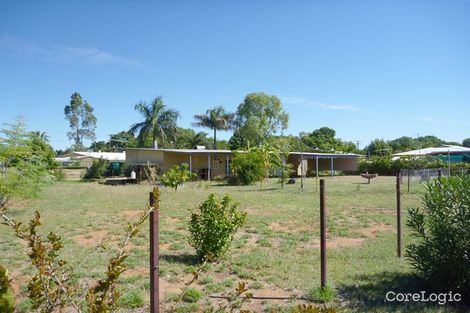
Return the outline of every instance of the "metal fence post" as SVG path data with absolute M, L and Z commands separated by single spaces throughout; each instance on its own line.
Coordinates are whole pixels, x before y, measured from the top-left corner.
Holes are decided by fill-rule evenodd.
M 154 193 L 150 191 L 149 198 L 149 204 L 153 209 L 150 213 L 149 222 L 150 220 L 150 293 L 150 313 L 160 313 L 159 292 L 159 216 L 158 203 L 155 203 Z
M 326 191 L 325 180 L 321 178 L 320 183 L 320 242 L 321 264 L 321 287 L 326 287 L 327 282 L 326 253 L 326 200 L 325 193 Z
M 401 257 L 401 206 L 401 201 L 400 180 L 400 176 L 401 175 L 397 174 L 396 179 L 396 201 L 397 209 L 396 207 L 397 213 L 397 257 Z

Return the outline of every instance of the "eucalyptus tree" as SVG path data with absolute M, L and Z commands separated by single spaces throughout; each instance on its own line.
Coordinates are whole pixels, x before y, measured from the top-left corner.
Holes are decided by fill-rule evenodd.
M 133 134 L 138 133 L 138 139 L 140 146 L 144 145 L 146 138 L 150 136 L 153 144 L 153 148 L 158 148 L 158 140 L 163 145 L 170 141 L 175 141 L 177 129 L 177 120 L 180 116 L 179 112 L 172 108 L 168 108 L 164 103 L 162 97 L 155 97 L 150 103 L 142 102 L 135 105 L 134 109 L 142 115 L 143 119 L 141 122 L 132 125 L 129 131 Z
M 247 95 L 242 103 L 238 106 L 237 113 L 237 123 L 239 126 L 238 131 L 240 136 L 251 145 L 255 146 L 267 143 L 272 136 L 287 129 L 289 117 L 287 112 L 283 109 L 281 101 L 277 96 L 259 92 L 257 93 L 251 93 Z
M 94 109 L 88 102 L 84 100 L 78 92 L 72 94 L 70 104 L 65 106 L 64 111 L 65 117 L 69 122 L 71 130 L 67 134 L 69 139 L 74 141 L 74 150 L 84 149 L 83 140 L 86 139 L 94 140 L 96 138 L 95 133 L 97 118 L 93 113 Z
M 217 130 L 229 130 L 235 128 L 235 113 L 228 112 L 221 106 L 217 106 L 213 108 L 206 111 L 206 114 L 201 114 L 193 116 L 197 121 L 192 126 L 200 127 L 204 127 L 209 128 L 213 130 L 213 149 L 217 149 L 217 141 L 216 136 Z

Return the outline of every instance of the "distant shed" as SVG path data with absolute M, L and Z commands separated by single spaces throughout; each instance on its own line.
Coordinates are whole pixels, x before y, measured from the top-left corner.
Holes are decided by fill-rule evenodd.
M 431 156 L 435 158 L 441 159 L 445 161 L 450 161 L 450 163 L 460 163 L 458 162 L 470 163 L 470 148 L 465 147 L 461 146 L 449 145 L 442 145 L 440 146 L 420 149 L 404 152 L 393 154 L 394 158 L 406 157 L 419 156 Z

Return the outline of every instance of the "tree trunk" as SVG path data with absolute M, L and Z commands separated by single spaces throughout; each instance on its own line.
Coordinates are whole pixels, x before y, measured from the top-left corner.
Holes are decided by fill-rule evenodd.
M 158 144 L 156 136 L 154 134 L 153 139 L 153 148 L 156 149 L 158 148 Z
M 216 150 L 217 150 L 217 146 L 216 133 L 216 129 L 214 126 L 214 136 L 213 149 Z

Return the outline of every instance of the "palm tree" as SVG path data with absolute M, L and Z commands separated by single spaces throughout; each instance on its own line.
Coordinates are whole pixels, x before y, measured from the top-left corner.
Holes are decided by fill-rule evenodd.
M 213 140 L 213 149 L 217 149 L 216 130 L 229 130 L 235 128 L 235 113 L 226 112 L 222 106 L 217 106 L 213 108 L 206 111 L 206 114 L 195 115 L 194 117 L 197 122 L 193 123 L 193 126 L 200 127 L 205 127 L 213 129 L 214 133 Z
M 141 102 L 135 105 L 135 111 L 138 111 L 143 117 L 143 121 L 132 125 L 129 131 L 134 134 L 139 132 L 138 136 L 139 144 L 143 144 L 146 136 L 150 135 L 152 138 L 153 148 L 158 148 L 157 139 L 161 140 L 162 144 L 169 140 L 174 140 L 175 138 L 177 128 L 176 121 L 180 115 L 179 112 L 171 108 L 167 108 L 163 101 L 162 97 L 156 97 L 151 103 Z
M 190 137 L 185 138 L 186 143 L 189 148 L 194 148 L 199 145 L 204 146 L 206 145 L 206 141 L 207 133 L 203 132 L 193 133 Z

